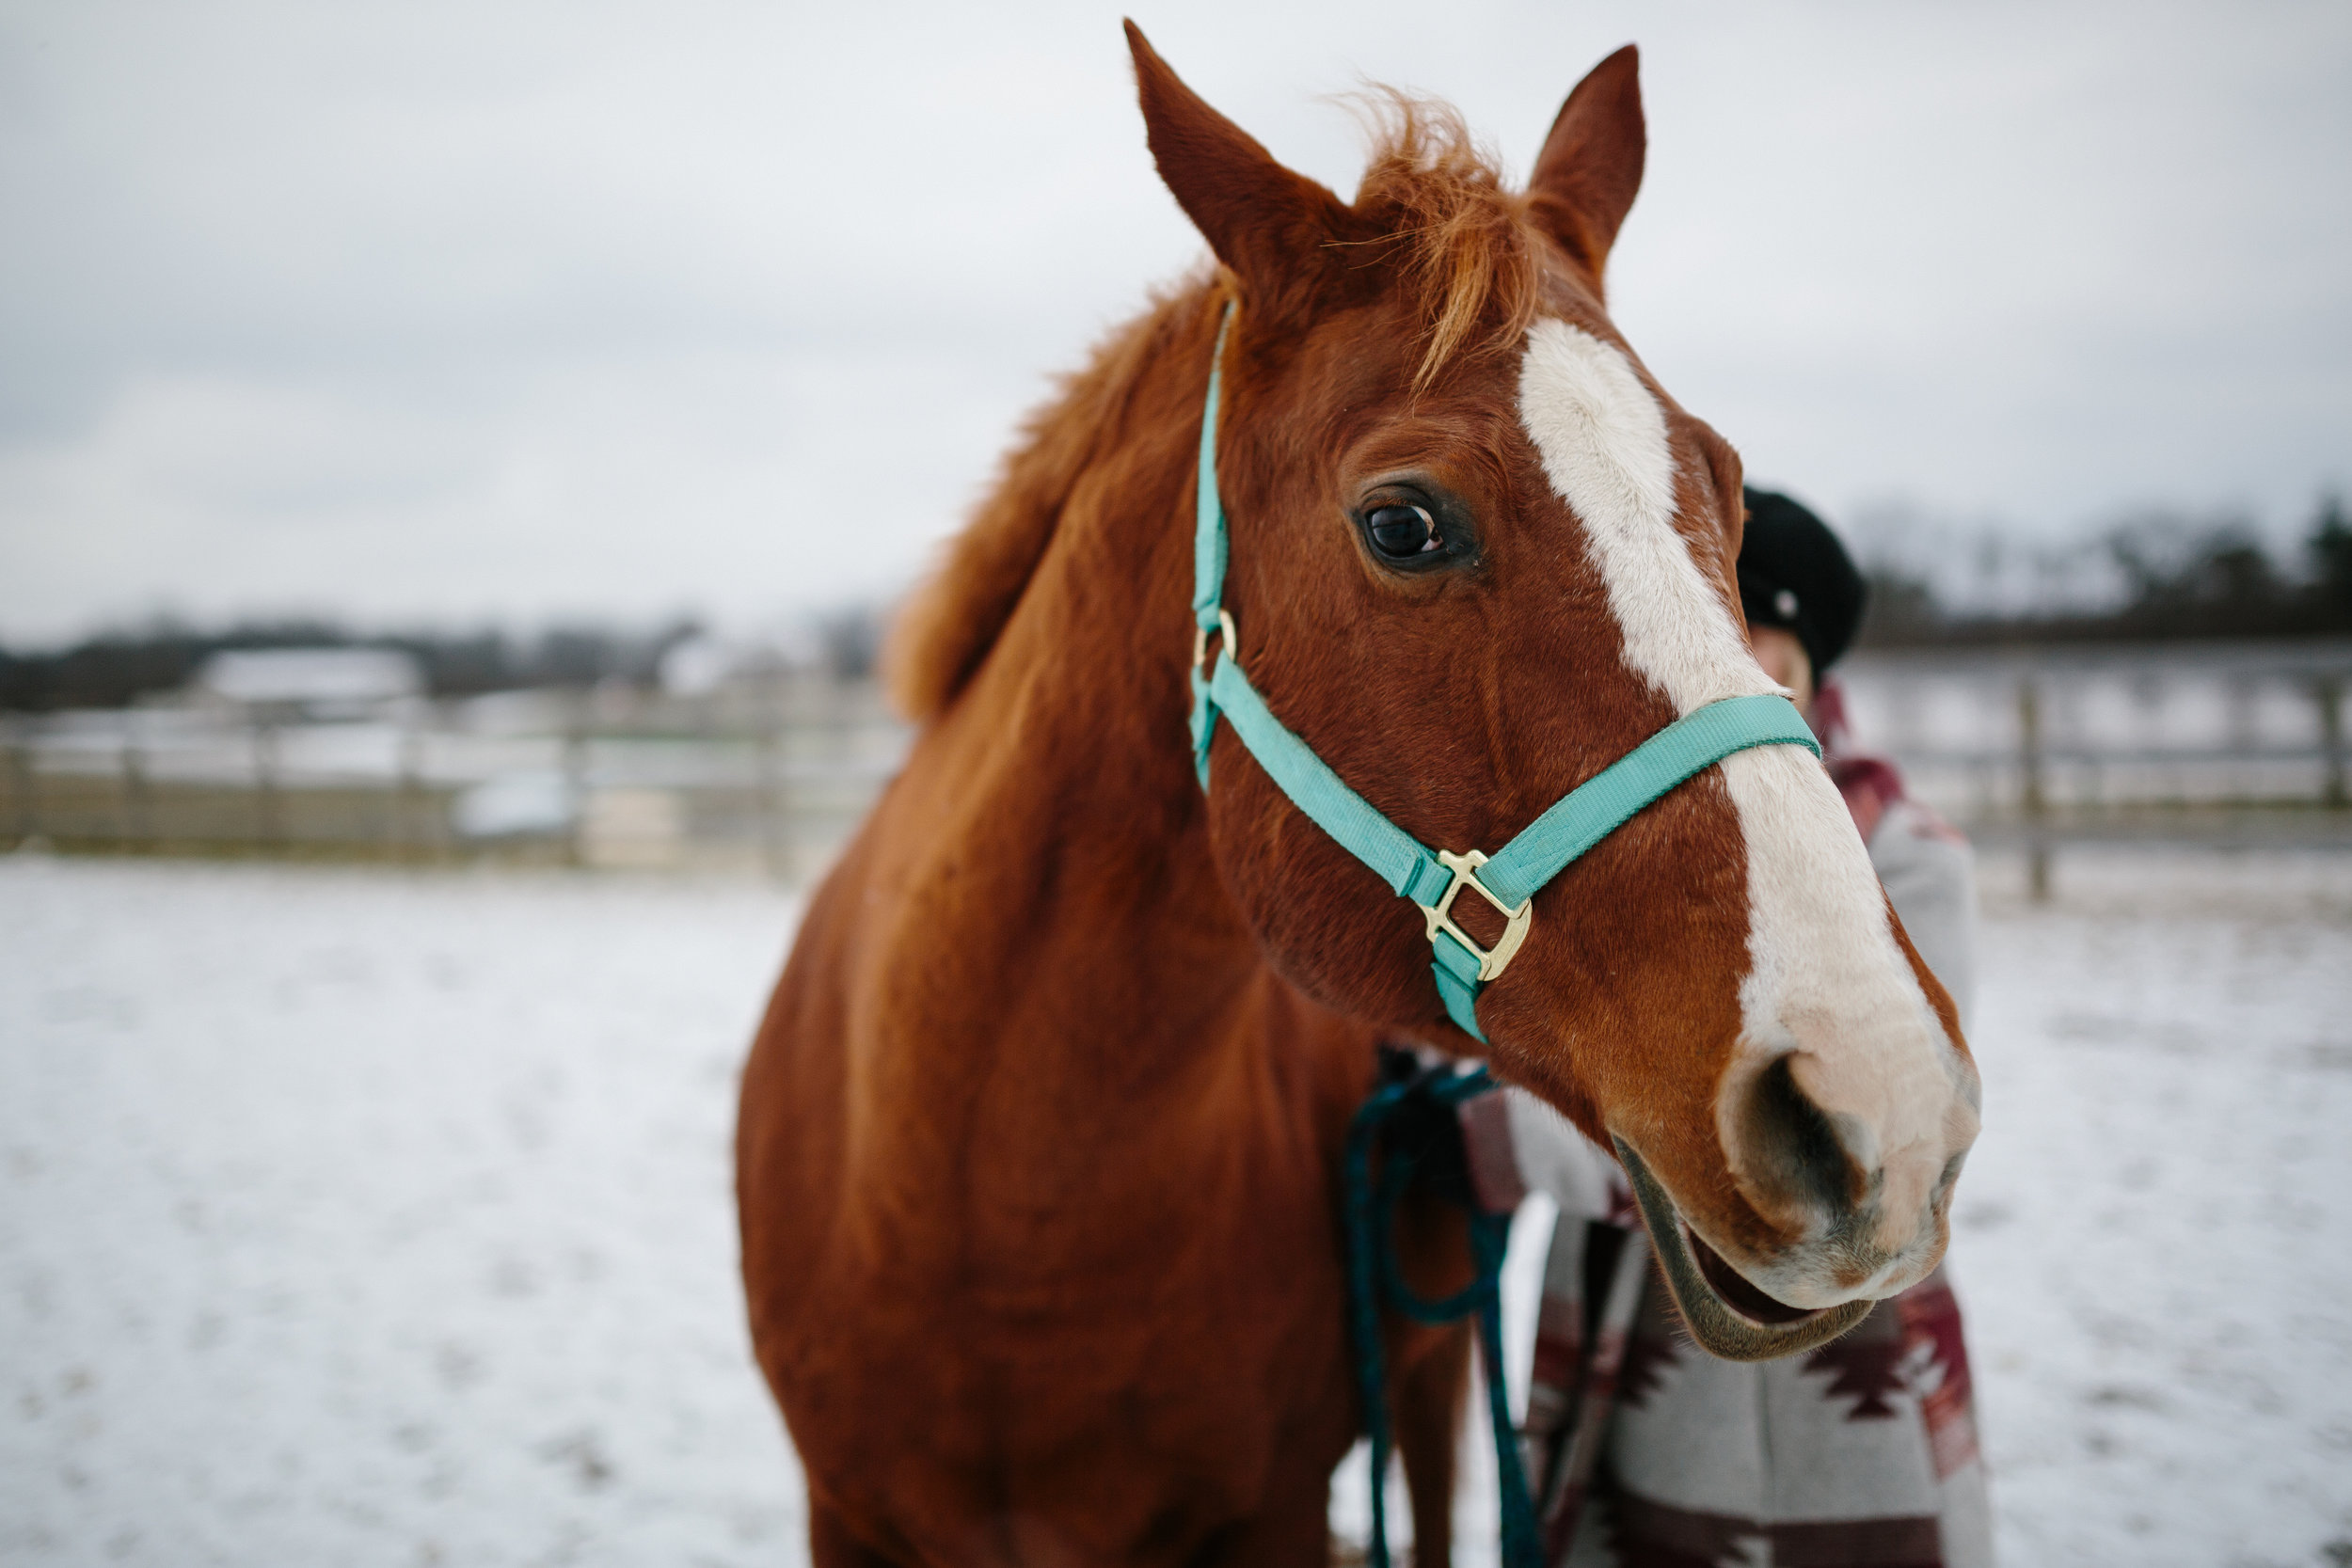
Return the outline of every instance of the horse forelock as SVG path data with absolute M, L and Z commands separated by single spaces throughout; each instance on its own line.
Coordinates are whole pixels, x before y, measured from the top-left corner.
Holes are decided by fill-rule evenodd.
M 1535 315 L 1542 282 L 1535 232 L 1527 220 L 1526 197 L 1509 188 L 1492 151 L 1481 146 L 1452 105 L 1375 85 L 1349 99 L 1370 132 L 1368 166 L 1354 208 L 1375 230 L 1375 238 L 1344 243 L 1377 247 L 1393 259 L 1415 299 L 1425 336 L 1412 390 L 1422 392 L 1454 359 L 1506 351 L 1515 346 Z

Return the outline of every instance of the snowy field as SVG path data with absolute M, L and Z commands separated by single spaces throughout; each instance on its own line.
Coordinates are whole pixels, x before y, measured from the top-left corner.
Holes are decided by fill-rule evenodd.
M 801 1490 L 739 1323 L 727 1159 L 733 1076 L 797 912 L 790 897 L 735 883 L 60 861 L 0 858 L 0 1561 L 45 1564 L 793 1564 L 803 1562 Z M 1969 1315 L 2006 1561 L 2026 1564 L 2352 1564 L 2352 857 L 2109 851 L 2061 858 L 2055 905 L 2027 908 L 1994 866 L 1978 1047 L 1987 1084 L 1987 1132 L 1963 1183 L 1953 1264 Z

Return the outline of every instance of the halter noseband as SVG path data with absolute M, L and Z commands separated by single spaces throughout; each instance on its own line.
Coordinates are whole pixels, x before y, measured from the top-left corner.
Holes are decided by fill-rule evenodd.
M 1234 308 L 1229 301 L 1220 323 L 1205 402 L 1199 463 L 1190 733 L 1200 784 L 1208 788 L 1210 742 L 1220 713 L 1267 774 L 1305 815 L 1422 911 L 1433 953 L 1433 974 L 1447 1013 L 1471 1037 L 1486 1043 L 1474 1009 L 1483 986 L 1501 976 L 1529 933 L 1533 895 L 1593 846 L 1683 781 L 1739 751 L 1768 745 L 1800 745 L 1820 755 L 1820 745 L 1793 704 L 1776 693 L 1733 697 L 1705 705 L 1673 722 L 1554 803 L 1496 853 L 1432 851 L 1365 801 L 1270 711 L 1241 669 L 1234 620 L 1221 601 L 1231 545 L 1215 470 L 1222 356 Z M 1467 887 L 1504 916 L 1506 929 L 1492 948 L 1483 948 L 1452 919 L 1453 905 Z M 1222 646 L 1211 674 L 1208 641 L 1216 632 Z

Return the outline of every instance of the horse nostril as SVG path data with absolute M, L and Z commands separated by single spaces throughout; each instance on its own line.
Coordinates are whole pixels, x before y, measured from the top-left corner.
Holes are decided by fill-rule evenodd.
M 1738 1163 L 1749 1176 L 1790 1198 L 1813 1203 L 1834 1216 L 1850 1213 L 1866 1200 L 1872 1180 L 1832 1118 L 1801 1088 L 1791 1069 L 1793 1055 L 1784 1055 L 1772 1062 L 1756 1079 L 1737 1124 L 1741 1145 Z
M 1940 1213 L 1949 1202 L 1950 1196 L 1965 1160 L 1965 1150 L 1949 1157 L 1943 1167 L 1931 1199 L 1933 1206 Z

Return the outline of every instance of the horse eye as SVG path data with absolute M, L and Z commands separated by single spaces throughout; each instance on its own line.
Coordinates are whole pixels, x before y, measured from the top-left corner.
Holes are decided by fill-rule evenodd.
M 1391 504 L 1375 509 L 1366 519 L 1367 528 L 1376 550 L 1389 559 L 1401 560 L 1439 549 L 1442 546 L 1433 518 L 1427 511 L 1416 505 Z

